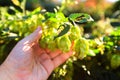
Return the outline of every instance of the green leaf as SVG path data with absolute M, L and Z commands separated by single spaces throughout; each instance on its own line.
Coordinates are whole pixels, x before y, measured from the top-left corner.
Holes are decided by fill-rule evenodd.
M 36 8 L 36 9 L 26 16 L 23 16 L 24 21 L 25 20 L 32 17 L 34 15 L 40 14 L 41 12 L 40 8 Z
M 83 13 L 74 13 L 72 14 L 68 17 L 68 18 L 70 21 L 75 22 L 79 24 L 81 23 L 85 23 L 90 21 L 94 21 L 91 17 L 90 15 Z
M 53 38 L 56 39 L 58 37 L 65 35 L 70 29 L 70 25 L 68 24 L 64 24 L 60 26 L 59 28 L 62 26 L 65 28 L 56 36 Z M 60 29 L 58 29 L 58 30 L 59 30 Z
M 44 15 L 46 19 L 51 18 L 55 18 L 56 15 L 54 14 L 56 13 L 48 12 Z

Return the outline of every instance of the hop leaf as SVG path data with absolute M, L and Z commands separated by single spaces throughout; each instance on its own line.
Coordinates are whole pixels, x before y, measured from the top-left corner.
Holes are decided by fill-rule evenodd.
M 63 26 L 64 28 L 58 35 L 53 38 L 57 39 L 56 38 L 64 35 L 69 31 L 70 27 L 70 25 L 68 24 L 65 24 L 60 26 Z
M 72 14 L 68 17 L 70 21 L 78 23 L 85 23 L 89 21 L 93 21 L 93 20 L 90 15 L 83 13 L 75 13 L 73 14 Z

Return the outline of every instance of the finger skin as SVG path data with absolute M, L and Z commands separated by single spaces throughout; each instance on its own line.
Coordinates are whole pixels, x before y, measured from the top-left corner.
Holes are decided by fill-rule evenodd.
M 71 51 L 67 53 L 62 53 L 58 56 L 53 59 L 54 66 L 55 68 L 62 64 L 71 56 L 72 56 L 72 53 L 74 52 Z
M 26 44 L 30 44 L 34 42 L 38 42 L 42 34 L 42 30 L 39 26 L 35 31 L 28 36 L 21 40 L 20 42 Z

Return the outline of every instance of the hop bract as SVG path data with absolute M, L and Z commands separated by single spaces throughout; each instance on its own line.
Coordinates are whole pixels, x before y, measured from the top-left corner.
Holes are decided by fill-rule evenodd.
M 85 57 L 86 57 L 87 54 L 89 50 L 89 45 L 87 40 L 83 38 L 81 38 L 76 40 L 75 41 L 74 48 L 75 54 L 77 58 L 82 59 Z

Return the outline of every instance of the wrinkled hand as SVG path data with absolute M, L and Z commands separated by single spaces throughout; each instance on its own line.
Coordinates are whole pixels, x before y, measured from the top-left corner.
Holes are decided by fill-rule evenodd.
M 57 50 L 53 52 L 49 51 L 51 50 L 45 49 L 40 48 L 39 44 L 38 42 L 41 36 L 42 32 L 41 28 L 39 26 L 33 33 L 28 36 L 17 43 L 17 44 L 10 53 L 6 60 L 4 62 L 1 66 L 4 68 L 2 69 L 6 69 L 6 74 L 8 74 L 9 79 L 12 80 L 47 80 L 47 79 L 53 70 L 64 62 L 72 55 L 72 51 L 71 51 L 67 53 L 61 54 L 63 53 L 59 50 Z

